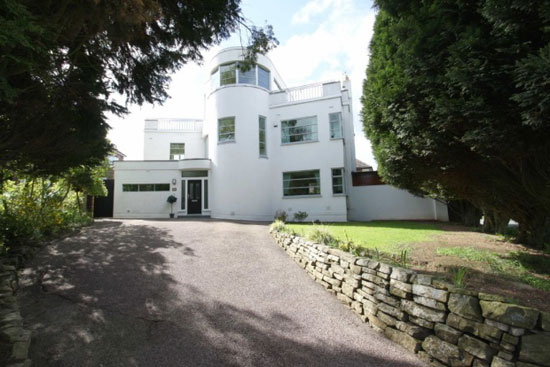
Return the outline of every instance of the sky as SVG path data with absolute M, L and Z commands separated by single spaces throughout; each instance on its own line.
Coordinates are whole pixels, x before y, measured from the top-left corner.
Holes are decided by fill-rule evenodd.
M 273 62 L 288 87 L 292 87 L 312 83 L 343 79 L 345 74 L 351 79 L 352 87 L 356 154 L 357 158 L 376 167 L 370 144 L 364 136 L 359 113 L 361 108 L 360 101 L 362 86 L 369 55 L 368 48 L 373 31 L 373 27 L 376 13 L 371 1 L 351 0 L 312 0 L 308 1 L 288 0 L 271 1 L 259 0 L 242 0 L 241 6 L 244 17 L 257 27 L 270 23 L 280 44 L 267 55 Z M 218 50 L 228 47 L 242 45 L 238 32 L 220 44 L 205 51 L 203 65 L 192 63 L 186 65 L 173 75 L 168 92 L 171 97 L 161 105 L 129 105 L 130 113 L 121 118 L 108 114 L 108 122 L 111 127 L 108 137 L 130 160 L 143 160 L 143 136 L 144 120 L 151 118 L 202 118 L 204 107 L 204 88 L 209 76 L 208 63 Z M 244 44 L 248 41 L 244 31 L 241 36 Z

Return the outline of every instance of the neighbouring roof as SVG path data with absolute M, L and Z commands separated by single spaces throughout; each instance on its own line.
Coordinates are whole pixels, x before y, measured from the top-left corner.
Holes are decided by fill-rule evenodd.
M 356 171 L 360 172 L 367 171 L 373 171 L 373 167 L 362 161 L 358 159 L 356 159 Z

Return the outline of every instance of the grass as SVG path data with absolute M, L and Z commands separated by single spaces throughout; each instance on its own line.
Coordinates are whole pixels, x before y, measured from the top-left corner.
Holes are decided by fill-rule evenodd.
M 331 223 L 325 225 L 331 235 L 341 241 L 346 241 L 346 236 L 350 238 L 360 247 L 368 249 L 378 249 L 388 253 L 400 255 L 403 250 L 407 250 L 411 243 L 429 241 L 433 236 L 445 232 L 435 223 L 414 222 L 400 221 L 375 221 L 373 222 L 361 222 Z M 290 223 L 286 226 L 305 237 L 310 230 L 313 224 L 303 223 Z
M 550 275 L 550 257 L 530 254 L 521 252 L 510 252 L 505 255 L 499 255 L 490 251 L 477 249 L 473 247 L 448 247 L 446 248 L 437 248 L 435 252 L 439 255 L 457 257 L 466 260 L 479 262 L 488 265 L 492 272 L 499 275 L 516 279 L 541 290 L 550 291 L 550 279 L 534 275 L 533 273 L 544 275 Z

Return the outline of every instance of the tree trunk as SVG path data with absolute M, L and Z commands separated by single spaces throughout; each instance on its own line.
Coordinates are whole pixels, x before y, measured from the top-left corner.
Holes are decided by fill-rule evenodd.
M 479 226 L 482 213 L 479 209 L 474 206 L 469 202 L 464 200 L 456 200 L 448 202 L 449 218 L 451 221 L 458 222 L 467 226 L 473 227 L 477 227 Z
M 523 222 L 520 222 L 519 227 L 520 232 L 518 240 L 523 244 L 537 249 L 550 250 L 550 215 L 539 212 L 529 217 L 529 219 Z
M 508 228 L 508 224 L 510 220 L 510 218 L 495 210 L 484 210 L 483 215 L 484 215 L 483 230 L 485 232 L 494 234 L 499 233 L 501 234 L 506 232 Z

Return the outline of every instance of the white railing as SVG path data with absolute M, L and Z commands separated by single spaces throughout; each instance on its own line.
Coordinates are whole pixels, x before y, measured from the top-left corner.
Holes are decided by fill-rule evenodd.
M 202 120 L 182 119 L 157 119 L 153 120 L 145 120 L 145 131 L 177 131 L 198 132 L 202 131 Z
M 325 83 L 318 83 L 285 89 L 286 90 L 272 92 L 270 98 L 270 105 L 274 105 L 304 101 L 312 100 L 324 97 L 333 96 L 340 94 L 340 82 L 329 82 Z

